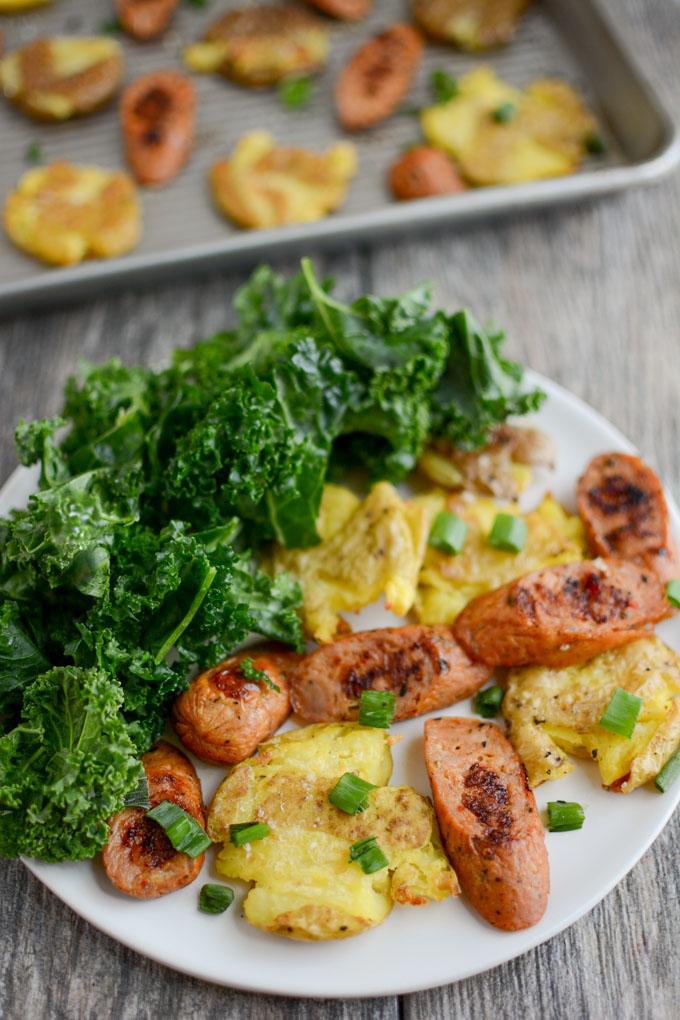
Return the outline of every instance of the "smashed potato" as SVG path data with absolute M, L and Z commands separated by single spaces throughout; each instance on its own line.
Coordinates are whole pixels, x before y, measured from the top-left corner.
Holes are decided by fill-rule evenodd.
M 202 41 L 186 48 L 183 61 L 191 70 L 201 73 L 219 73 L 244 85 L 255 87 L 265 87 L 274 85 L 288 77 L 308 74 L 321 68 L 326 62 L 329 44 L 328 29 L 313 13 L 296 6 L 262 4 L 250 8 L 230 11 L 217 20 L 207 31 Z
M 557 80 L 536 80 L 522 92 L 500 80 L 489 67 L 481 67 L 459 78 L 457 94 L 448 102 L 435 104 L 421 112 L 421 125 L 428 142 L 443 149 L 455 159 L 464 177 L 475 185 L 509 184 L 569 174 L 578 168 L 586 152 L 587 139 L 596 129 L 596 121 L 575 91 L 565 83 Z
M 474 598 L 541 567 L 583 560 L 586 555 L 586 542 L 583 526 L 579 518 L 569 514 L 550 496 L 546 496 L 535 510 L 522 515 L 515 506 L 500 507 L 490 499 L 484 498 L 468 501 L 461 497 L 445 497 L 443 493 L 438 496 L 416 497 L 412 502 L 417 505 L 426 500 L 430 514 L 448 508 L 468 523 L 468 530 L 464 547 L 459 555 L 449 556 L 429 546 L 426 550 L 415 601 L 415 614 L 420 622 L 431 625 L 452 623 L 465 606 Z M 488 544 L 487 537 L 496 515 L 501 510 L 524 518 L 528 531 L 527 540 L 521 552 L 516 554 L 496 549 Z
M 512 39 L 519 19 L 531 0 L 411 0 L 414 18 L 427 34 L 435 39 L 452 43 L 466 50 L 481 50 L 508 43 Z
M 255 883 L 242 904 L 247 921 L 259 928 L 290 938 L 309 940 L 339 939 L 355 935 L 384 921 L 395 902 L 417 906 L 459 892 L 456 877 L 442 850 L 432 805 L 411 787 L 388 787 L 392 764 L 387 732 L 350 723 L 314 725 L 283 734 L 264 744 L 254 757 L 236 766 L 219 787 L 209 813 L 208 832 L 213 840 L 225 842 L 215 864 L 221 876 Z M 378 787 L 369 793 L 367 809 L 351 817 L 334 807 L 327 798 L 330 791 L 344 772 L 352 772 Z M 349 846 L 373 835 L 389 861 L 388 867 L 369 875 L 349 859 Z M 234 847 L 229 841 L 229 825 L 257 820 L 269 824 L 270 834 L 246 847 Z
M 53 1 L 51 0 L 0 0 L 0 14 L 5 14 L 20 13 L 41 6 L 45 6 Z
M 535 786 L 547 780 L 559 779 L 574 769 L 565 753 L 593 760 L 598 764 L 603 785 L 625 793 L 633 790 L 655 777 L 676 749 L 680 740 L 680 657 L 657 638 L 645 638 L 624 647 L 605 652 L 584 664 L 557 669 L 532 667 L 514 670 L 509 674 L 507 690 L 503 703 L 503 712 L 509 724 L 509 736 L 526 767 L 530 783 Z M 628 739 L 600 728 L 599 721 L 618 686 L 642 698 L 643 704 L 632 737 Z
M 116 39 L 101 37 L 54 37 L 37 39 L 11 52 L 0 61 L 0 86 L 6 97 L 21 110 L 36 119 L 48 121 L 64 121 L 76 116 L 86 115 L 100 108 L 114 96 L 122 80 L 124 65 L 122 48 Z
M 215 201 L 222 212 L 240 226 L 253 229 L 316 221 L 338 208 L 345 197 L 348 185 L 357 170 L 356 153 L 351 143 L 339 142 L 320 154 L 303 149 L 288 147 L 277 147 L 271 135 L 263 131 L 255 131 L 243 137 L 229 157 L 213 165 L 210 172 L 210 181 Z
M 73 265 L 88 257 L 109 258 L 124 254 L 138 244 L 141 228 L 141 215 L 136 188 L 131 178 L 125 173 L 108 171 L 96 166 L 77 166 L 62 161 L 29 170 L 7 198 L 4 210 L 4 223 L 8 236 L 18 247 L 44 261 L 55 265 Z
M 334 486 L 325 486 L 320 513 L 321 545 L 303 550 L 276 548 L 272 564 L 274 572 L 288 571 L 299 579 L 304 594 L 303 617 L 307 631 L 319 643 L 331 641 L 341 625 L 340 613 L 357 611 L 376 600 L 384 591 L 386 607 L 400 615 L 406 615 L 414 601 L 418 574 L 427 538 L 426 516 L 419 505 L 409 509 L 390 483 L 377 483 L 362 504 L 347 490 Z

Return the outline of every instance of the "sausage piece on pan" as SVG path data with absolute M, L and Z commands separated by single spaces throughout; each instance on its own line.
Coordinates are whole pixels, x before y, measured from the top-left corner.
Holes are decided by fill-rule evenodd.
M 106 874 L 115 887 L 126 894 L 141 899 L 149 899 L 162 896 L 188 885 L 199 875 L 205 855 L 194 858 L 175 850 L 160 825 L 147 817 L 144 808 L 132 807 L 118 812 L 110 821 L 109 839 L 103 851 L 103 861 Z M 160 741 L 157 747 L 141 758 L 146 773 L 152 808 L 163 801 L 173 802 L 192 815 L 201 826 L 205 828 L 206 821 L 199 779 L 193 766 L 183 753 L 164 741 Z
M 641 561 L 658 573 L 662 580 L 680 576 L 680 566 L 671 529 L 668 509 L 660 481 L 655 472 L 634 455 L 613 452 L 597 456 L 590 461 L 577 486 L 577 502 L 579 513 L 585 525 L 590 547 L 595 555 L 611 556 Z
M 143 76 L 126 88 L 121 99 L 120 114 L 127 160 L 137 180 L 142 184 L 161 184 L 175 177 L 186 161 L 193 145 L 195 121 L 196 99 L 194 86 L 188 78 L 176 71 L 157 71 Z
M 236 764 L 253 754 L 260 743 L 272 735 L 290 714 L 289 673 L 300 658 L 294 653 L 268 647 L 239 654 L 200 674 L 174 705 L 174 726 L 182 742 L 199 757 L 207 761 L 226 764 Z M 253 678 L 250 670 L 244 671 L 243 660 L 252 660 L 252 667 L 266 674 L 268 680 Z
M 335 95 L 338 117 L 343 127 L 350 131 L 359 131 L 373 126 L 391 116 L 407 94 L 422 57 L 423 44 L 421 35 L 409 25 L 398 23 L 391 26 L 362 45 L 343 70 L 336 84 Z
M 165 31 L 175 11 L 179 4 L 180 0 L 116 0 L 116 9 L 122 28 L 126 33 L 140 41 L 146 41 L 157 38 Z
M 661 584 L 652 571 L 621 559 L 598 559 L 546 568 L 528 574 L 471 601 L 457 618 L 453 628 L 455 637 L 471 657 L 492 666 L 517 666 L 529 664 L 563 666 L 585 661 L 604 651 L 633 641 L 645 635 L 645 628 L 667 615 L 668 607 Z
M 395 720 L 410 718 L 451 704 L 468 696 L 484 685 L 492 670 L 471 661 L 452 636 L 450 627 L 411 625 L 356 633 L 321 647 L 303 659 L 291 676 L 291 698 L 294 712 L 308 722 L 356 719 L 361 692 L 365 690 L 390 690 L 397 696 Z
M 425 756 L 436 812 L 445 849 L 459 879 L 463 893 L 479 913 L 495 927 L 510 931 L 525 929 L 537 923 L 545 913 L 549 891 L 549 868 L 543 827 L 524 767 L 507 739 L 496 725 L 460 718 L 427 720 L 425 724 Z

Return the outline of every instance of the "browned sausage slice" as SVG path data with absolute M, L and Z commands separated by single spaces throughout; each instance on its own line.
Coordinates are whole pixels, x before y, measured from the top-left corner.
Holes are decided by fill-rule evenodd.
M 306 0 L 309 4 L 326 14 L 333 17 L 344 20 L 359 20 L 367 15 L 373 5 L 373 0 Z
M 110 821 L 109 839 L 103 851 L 103 861 L 106 874 L 115 887 L 126 894 L 141 899 L 150 899 L 165 895 L 189 884 L 199 875 L 204 859 L 204 854 L 194 859 L 174 849 L 164 831 L 155 821 L 147 818 L 143 808 L 126 808 L 116 814 Z M 206 821 L 199 780 L 192 764 L 183 753 L 164 741 L 160 741 L 156 748 L 143 756 L 142 761 L 147 777 L 152 808 L 163 801 L 171 801 L 185 810 L 204 828 Z
M 585 525 L 590 547 L 595 555 L 611 556 L 641 561 L 656 571 L 663 580 L 680 576 L 680 566 L 670 524 L 668 508 L 660 481 L 656 473 L 635 455 L 613 452 L 600 455 L 592 459 L 578 482 L 577 491 L 578 510 Z
M 128 34 L 141 41 L 147 41 L 156 38 L 165 31 L 180 0 L 116 0 L 116 10 L 123 30 Z
M 397 23 L 366 42 L 354 55 L 341 74 L 336 84 L 335 96 L 338 114 L 341 124 L 349 131 L 366 129 L 389 117 L 396 109 L 407 93 L 420 63 L 423 47 L 422 36 L 410 25 Z
M 161 184 L 175 177 L 189 157 L 194 137 L 196 100 L 194 86 L 188 78 L 176 71 L 157 71 L 143 76 L 126 88 L 121 99 L 120 115 L 128 163 L 140 184 Z
M 628 561 L 613 559 L 598 559 L 537 570 L 471 601 L 454 623 L 454 635 L 470 656 L 490 666 L 516 666 L 528 664 L 563 666 L 585 661 L 604 651 L 644 637 L 645 629 L 666 616 L 668 607 L 661 584 L 653 572 Z
M 236 764 L 253 754 L 260 743 L 272 735 L 290 714 L 289 673 L 300 658 L 295 653 L 269 648 L 243 652 L 200 674 L 174 705 L 174 726 L 182 742 L 201 759 L 217 763 Z M 253 667 L 266 673 L 270 681 L 278 690 L 261 680 L 249 679 L 243 672 L 243 659 L 252 659 Z
M 495 927 L 510 931 L 525 929 L 537 923 L 545 913 L 549 891 L 549 870 L 544 830 L 524 767 L 507 739 L 496 725 L 460 718 L 427 720 L 425 724 L 425 756 L 437 816 L 446 852 L 457 874 L 464 894 L 479 913 Z
M 357 719 L 359 699 L 363 690 L 390 690 L 397 696 L 395 720 L 410 718 L 451 704 L 468 696 L 483 686 L 492 671 L 488 667 L 473 663 L 452 637 L 450 627 L 410 625 L 351 634 L 318 649 L 303 659 L 291 676 L 291 698 L 294 712 L 307 722 Z
M 392 166 L 389 173 L 390 188 L 397 199 L 406 200 L 457 193 L 465 190 L 465 185 L 451 161 L 444 152 L 436 148 L 427 146 L 415 146 L 403 154 Z

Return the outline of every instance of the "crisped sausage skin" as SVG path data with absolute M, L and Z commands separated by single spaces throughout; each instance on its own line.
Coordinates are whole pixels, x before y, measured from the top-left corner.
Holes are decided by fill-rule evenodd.
M 560 565 L 532 572 L 470 602 L 454 623 L 454 635 L 471 657 L 490 666 L 517 666 L 531 664 L 551 666 L 564 666 L 586 661 L 603 651 L 631 642 L 643 636 L 650 625 L 662 619 L 667 614 L 667 604 L 661 584 L 653 572 L 628 561 L 611 558 Z
M 191 751 L 204 760 L 224 764 L 236 764 L 253 754 L 260 743 L 271 736 L 290 714 L 289 673 L 300 658 L 297 654 L 275 648 L 251 649 L 234 656 L 199 675 L 175 703 L 173 714 L 174 727 L 181 740 Z M 265 672 L 278 691 L 271 687 L 263 680 L 249 680 L 243 674 L 241 665 L 244 659 L 252 659 L 253 667 Z
M 161 184 L 176 176 L 188 158 L 194 138 L 196 100 L 194 86 L 188 78 L 174 71 L 157 71 L 140 77 L 124 91 L 121 101 L 120 116 L 128 163 L 140 184 Z
M 395 720 L 405 719 L 447 706 L 472 694 L 486 682 L 491 672 L 487 667 L 471 661 L 452 636 L 450 626 L 409 625 L 351 634 L 316 650 L 302 660 L 291 676 L 291 699 L 294 712 L 307 722 L 357 719 L 359 698 L 363 690 L 390 690 L 397 696 Z
M 179 4 L 180 0 L 116 0 L 116 9 L 122 28 L 127 34 L 140 41 L 147 41 L 158 37 L 165 31 L 175 11 Z
M 109 839 L 103 851 L 103 861 L 106 874 L 114 886 L 122 892 L 139 899 L 157 898 L 190 884 L 199 875 L 205 855 L 193 859 L 175 850 L 161 827 L 155 821 L 148 819 L 143 808 L 134 807 L 121 810 L 110 821 Z M 183 753 L 164 741 L 160 741 L 156 747 L 141 758 L 147 778 L 152 808 L 163 801 L 175 803 L 189 813 L 204 828 L 206 823 L 200 784 L 193 766 Z
M 359 20 L 367 15 L 373 6 L 373 0 L 306 0 L 309 4 L 327 15 L 343 20 Z
M 423 145 L 413 147 L 399 157 L 389 170 L 389 185 L 395 197 L 401 200 L 408 200 L 457 193 L 465 190 L 465 185 L 448 156 L 439 149 Z
M 663 581 L 680 576 L 680 565 L 670 523 L 668 508 L 660 481 L 656 473 L 637 456 L 617 451 L 596 456 L 590 462 L 577 484 L 577 500 L 578 510 L 585 526 L 590 547 L 594 555 L 613 556 L 637 561 L 656 571 Z
M 350 131 L 365 130 L 392 115 L 407 93 L 422 58 L 423 42 L 419 33 L 410 25 L 397 23 L 365 42 L 349 61 L 337 81 L 335 91 L 336 105 L 339 119 L 344 128 Z
M 549 891 L 549 870 L 543 825 L 523 766 L 508 740 L 495 725 L 462 718 L 427 720 L 425 724 L 425 756 L 437 816 L 446 852 L 458 876 L 463 892 L 475 908 L 490 924 L 507 931 L 521 930 L 536 924 L 545 913 Z

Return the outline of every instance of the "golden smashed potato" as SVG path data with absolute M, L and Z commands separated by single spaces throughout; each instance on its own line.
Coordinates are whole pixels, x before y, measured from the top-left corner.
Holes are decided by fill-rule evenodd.
M 73 265 L 87 258 L 109 258 L 121 255 L 136 247 L 141 231 L 141 213 L 135 184 L 126 173 L 108 171 L 96 166 L 81 166 L 57 161 L 50 165 L 29 170 L 7 198 L 4 210 L 4 223 L 7 234 L 16 245 L 31 255 L 55 265 Z
M 320 513 L 321 544 L 304 550 L 292 550 L 276 547 L 271 565 L 275 574 L 287 570 L 299 579 L 304 595 L 303 618 L 307 631 L 318 643 L 331 642 L 341 624 L 340 613 L 357 611 L 373 602 L 384 592 L 386 607 L 399 615 L 406 615 L 413 604 L 427 533 L 424 515 L 419 507 L 410 510 L 390 483 L 379 482 L 361 504 L 349 491 L 336 486 L 325 486 Z
M 500 80 L 489 67 L 480 67 L 458 79 L 458 94 L 447 102 L 433 105 L 421 113 L 421 125 L 428 142 L 443 149 L 456 160 L 464 177 L 474 185 L 493 185 L 515 183 L 559 176 L 575 172 L 586 153 L 586 140 L 596 129 L 596 121 L 575 91 L 565 83 L 557 80 L 536 80 L 522 92 Z
M 254 883 L 243 904 L 245 916 L 253 926 L 290 938 L 308 940 L 339 939 L 355 935 L 384 921 L 395 902 L 416 905 L 458 894 L 458 881 L 442 850 L 432 805 L 411 787 L 388 787 L 392 766 L 388 732 L 351 723 L 317 724 L 286 733 L 263 745 L 255 756 L 236 766 L 217 791 L 208 816 L 208 832 L 213 840 L 225 842 L 215 864 L 221 876 Z M 327 795 L 345 772 L 351 772 L 378 787 L 369 793 L 367 809 L 351 817 L 330 804 Z M 374 836 L 389 862 L 387 867 L 368 876 L 356 862 L 349 862 L 349 849 L 355 842 Z M 246 847 L 234 847 L 229 840 L 229 825 L 255 821 L 269 824 L 270 834 Z
M 119 42 L 108 37 L 64 37 L 39 38 L 11 52 L 0 61 L 0 86 L 6 97 L 22 111 L 36 119 L 48 121 L 63 121 L 95 111 L 112 99 L 122 80 L 124 65 L 123 53 Z
M 655 777 L 676 749 L 680 740 L 680 657 L 657 638 L 645 638 L 624 647 L 605 652 L 585 664 L 557 669 L 532 667 L 514 670 L 509 674 L 507 690 L 503 703 L 503 712 L 509 724 L 509 736 L 525 766 L 532 786 L 559 778 L 571 772 L 573 767 L 566 754 L 594 760 L 599 767 L 603 785 L 625 793 L 633 790 Z M 631 739 L 609 732 L 599 726 L 599 722 L 617 686 L 636 695 L 644 701 Z
M 464 547 L 458 555 L 450 556 L 428 546 L 419 578 L 414 612 L 420 622 L 431 625 L 452 623 L 469 601 L 514 579 L 542 567 L 582 560 L 587 556 L 585 533 L 580 519 L 567 513 L 551 496 L 546 496 L 535 510 L 522 515 L 516 506 L 500 506 L 487 497 L 471 501 L 461 497 L 448 497 L 441 495 L 417 496 L 412 503 L 427 501 L 430 512 L 448 509 L 466 521 L 468 529 Z M 529 530 L 523 550 L 517 554 L 496 549 L 489 545 L 487 539 L 496 515 L 500 511 L 523 517 Z M 438 506 L 432 505 L 438 499 Z
M 51 0 L 0 0 L 0 14 L 4 14 L 21 13 L 37 7 L 45 6 L 53 1 Z
M 340 142 L 319 154 L 303 149 L 288 147 L 277 147 L 271 135 L 263 131 L 257 131 L 243 137 L 229 157 L 213 165 L 210 172 L 210 182 L 215 201 L 222 212 L 240 226 L 253 229 L 316 221 L 338 208 L 345 197 L 348 185 L 357 170 L 356 150 L 350 143 Z
M 508 43 L 513 37 L 517 23 L 531 0 L 411 0 L 414 18 L 424 31 L 434 39 L 452 43 L 466 50 L 481 50 Z

